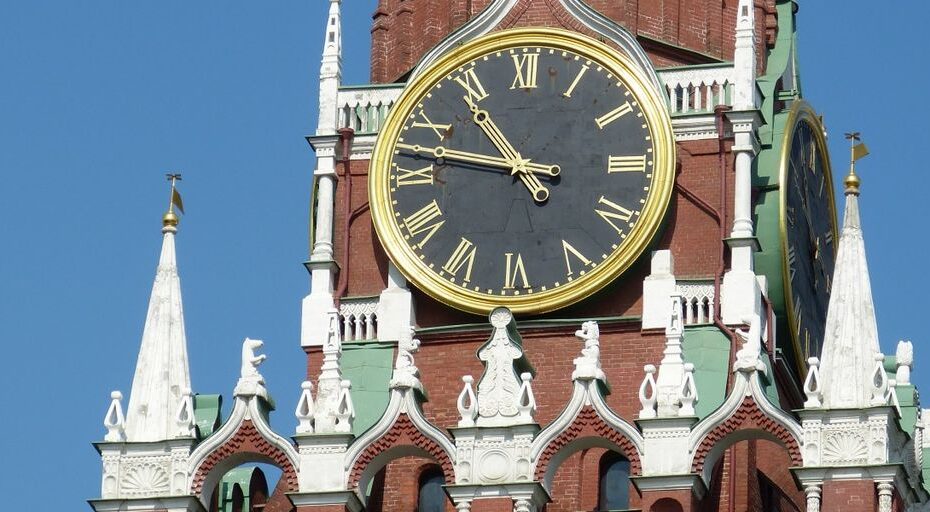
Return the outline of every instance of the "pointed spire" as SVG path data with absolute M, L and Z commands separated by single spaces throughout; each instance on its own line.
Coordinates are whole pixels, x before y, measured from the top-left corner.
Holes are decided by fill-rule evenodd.
M 850 167 L 850 173 L 844 181 L 846 185 L 846 204 L 843 227 L 839 241 L 819 371 L 822 384 L 823 408 L 855 408 L 868 407 L 872 398 L 873 376 L 876 355 L 880 350 L 869 274 L 860 222 L 858 201 L 860 181 L 854 170 L 854 161 L 858 155 L 864 156 L 861 149 L 857 150 L 858 133 L 846 135 L 853 143 L 853 163 Z
M 180 285 L 175 252 L 175 236 L 179 219 L 174 212 L 175 205 L 181 211 L 180 196 L 174 187 L 179 175 L 168 175 L 171 182 L 171 200 L 168 212 L 163 217 L 163 243 L 152 290 L 125 420 L 125 439 L 130 442 L 145 442 L 166 440 L 177 436 L 176 414 L 187 390 L 191 387 Z
M 341 53 L 342 49 L 341 38 L 341 0 L 330 0 L 330 5 L 324 40 L 320 73 L 319 106 L 319 117 L 317 135 L 335 134 L 337 126 L 337 104 L 338 88 L 341 82 L 342 66 Z
M 753 0 L 740 0 L 738 6 L 738 13 L 735 33 L 734 70 L 734 95 L 733 106 L 734 110 L 752 110 L 756 108 L 756 48 L 755 25 L 755 9 Z

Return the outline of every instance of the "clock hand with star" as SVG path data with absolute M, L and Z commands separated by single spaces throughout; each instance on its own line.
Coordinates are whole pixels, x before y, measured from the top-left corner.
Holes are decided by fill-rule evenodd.
M 473 115 L 473 119 L 504 157 L 512 163 L 512 174 L 517 174 L 532 195 L 535 201 L 541 203 L 547 200 L 550 192 L 539 182 L 541 181 L 526 168 L 531 161 L 522 157 L 510 143 L 491 119 L 488 111 L 479 109 L 469 96 L 463 97 Z

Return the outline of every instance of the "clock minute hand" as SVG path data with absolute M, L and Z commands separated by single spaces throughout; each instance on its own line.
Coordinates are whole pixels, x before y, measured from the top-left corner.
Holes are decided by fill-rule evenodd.
M 519 174 L 520 179 L 530 192 L 536 202 L 543 202 L 549 198 L 549 191 L 540 183 L 538 178 L 527 169 L 528 160 L 523 158 L 510 143 L 491 119 L 487 111 L 479 109 L 469 96 L 463 97 L 473 114 L 473 120 L 487 136 L 504 157 L 509 159 L 512 163 L 512 174 Z

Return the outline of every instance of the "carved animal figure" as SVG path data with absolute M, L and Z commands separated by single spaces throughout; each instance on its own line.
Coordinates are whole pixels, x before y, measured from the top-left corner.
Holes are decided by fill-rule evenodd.
M 255 350 L 263 346 L 263 341 L 247 338 L 244 339 L 242 348 L 241 378 L 254 377 L 261 378 L 258 368 L 266 358 L 265 354 L 256 355 Z

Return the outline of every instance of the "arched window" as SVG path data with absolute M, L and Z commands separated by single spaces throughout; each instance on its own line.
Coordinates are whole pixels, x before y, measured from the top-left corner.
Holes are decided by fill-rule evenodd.
M 437 466 L 432 466 L 422 472 L 419 479 L 419 489 L 417 505 L 417 512 L 442 512 L 445 510 L 446 496 L 442 486 L 445 484 L 444 476 L 441 469 Z
M 599 490 L 598 511 L 624 510 L 629 508 L 629 487 L 630 465 L 629 461 L 619 454 L 614 452 L 607 452 L 602 456 L 599 466 Z

